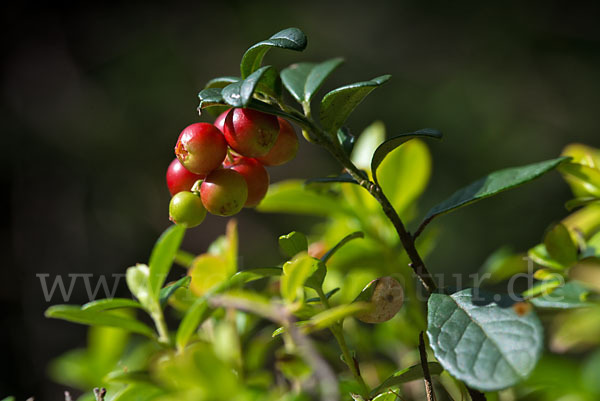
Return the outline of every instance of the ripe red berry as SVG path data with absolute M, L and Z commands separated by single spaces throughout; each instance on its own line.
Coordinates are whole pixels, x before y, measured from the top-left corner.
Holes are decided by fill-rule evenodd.
M 291 124 L 287 121 L 279 117 L 278 118 L 280 129 L 276 142 L 269 152 L 265 155 L 257 158 L 262 164 L 269 166 L 274 166 L 281 165 L 288 162 L 294 158 L 298 150 L 298 138 Z
M 201 175 L 195 174 L 189 171 L 181 164 L 176 157 L 170 164 L 167 170 L 166 179 L 168 188 L 172 196 L 182 191 L 190 191 L 196 181 L 205 178 L 205 175 Z
M 224 125 L 225 119 L 227 115 L 231 110 L 232 109 L 227 109 L 227 110 L 220 114 L 215 120 L 213 124 L 216 127 L 222 132 L 224 132 Z
M 229 216 L 238 213 L 243 207 L 248 197 L 248 187 L 244 178 L 236 171 L 229 169 L 218 169 L 209 174 L 203 182 L 200 189 L 202 202 L 207 210 L 213 214 L 223 216 Z
M 190 228 L 199 225 L 204 219 L 206 215 L 206 210 L 198 194 L 187 191 L 182 191 L 173 196 L 169 205 L 170 220 L 178 224 L 183 224 Z
M 194 174 L 206 175 L 219 167 L 225 158 L 227 150 L 227 144 L 222 134 L 214 125 L 206 123 L 196 123 L 185 128 L 181 133 L 175 147 L 175 154 L 183 166 Z
M 242 155 L 248 157 L 258 157 L 266 155 L 271 149 L 276 142 L 279 131 L 279 124 L 275 116 L 250 109 L 241 109 L 237 108 L 230 111 L 226 116 L 224 126 L 224 134 L 229 146 Z
M 226 159 L 224 165 L 242 175 L 246 182 L 248 187 L 248 196 L 244 206 L 249 207 L 253 207 L 259 204 L 266 194 L 269 186 L 269 175 L 267 171 L 261 163 L 255 159 L 244 157 L 237 157 L 231 162 Z

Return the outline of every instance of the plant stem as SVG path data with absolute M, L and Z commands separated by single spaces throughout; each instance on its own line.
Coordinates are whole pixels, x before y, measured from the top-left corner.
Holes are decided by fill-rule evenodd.
M 158 342 L 169 345 L 170 339 L 168 329 L 161 309 L 159 309 L 151 314 L 152 318 L 153 319 L 159 335 Z
M 369 396 L 370 390 L 361 375 L 358 363 L 352 355 L 347 345 L 343 332 L 343 320 L 333 325 L 330 330 L 338 343 L 342 353 L 344 361 L 353 375 L 355 379 L 359 384 L 362 390 L 362 394 L 365 398 Z M 328 300 L 322 288 L 315 289 L 316 290 L 321 301 L 328 310 L 330 307 Z
M 419 350 L 421 362 L 424 378 L 425 387 L 427 399 L 429 401 L 435 401 L 436 399 L 435 394 L 433 389 L 433 385 L 431 377 L 427 360 L 427 355 L 424 342 L 423 333 L 424 332 L 420 332 L 419 337 Z

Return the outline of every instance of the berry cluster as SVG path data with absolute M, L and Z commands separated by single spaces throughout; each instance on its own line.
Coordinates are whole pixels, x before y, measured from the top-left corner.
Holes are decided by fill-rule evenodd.
M 170 218 L 173 222 L 191 227 L 197 226 L 204 220 L 207 211 L 215 215 L 228 216 L 236 214 L 244 207 L 253 207 L 259 204 L 266 194 L 269 184 L 269 175 L 264 166 L 276 166 L 286 163 L 295 157 L 298 147 L 298 138 L 291 124 L 282 118 L 250 109 L 237 108 L 227 110 L 217 117 L 214 124 L 204 123 L 196 123 L 187 127 L 181 132 L 175 147 L 175 158 L 167 169 L 166 180 L 172 197 L 169 207 Z

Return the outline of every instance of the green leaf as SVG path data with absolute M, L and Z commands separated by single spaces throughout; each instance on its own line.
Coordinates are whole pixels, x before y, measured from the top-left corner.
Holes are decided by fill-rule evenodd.
M 414 380 L 422 379 L 424 376 L 422 366 L 419 364 L 401 370 L 395 373 L 382 382 L 382 383 L 371 391 L 370 395 L 372 397 L 389 389 Z M 442 373 L 444 369 L 438 362 L 428 362 L 428 366 L 430 375 L 438 375 Z
M 340 249 L 346 244 L 354 239 L 360 239 L 364 238 L 364 232 L 358 231 L 347 235 L 343 238 L 331 249 L 320 259 L 325 263 Z
M 301 253 L 288 262 L 283 265 L 283 275 L 281 276 L 280 289 L 282 297 L 291 304 L 299 298 L 303 300 L 303 287 L 308 278 L 317 271 L 319 260 L 311 257 L 305 253 Z
M 169 272 L 186 231 L 184 225 L 172 225 L 158 239 L 152 251 L 149 262 L 149 289 L 154 299 L 158 300 L 159 294 L 165 280 Z
M 230 84 L 240 81 L 241 81 L 241 77 L 225 76 L 224 77 L 220 77 L 212 79 L 205 84 L 205 89 L 214 88 L 222 89 Z
M 212 312 L 208 305 L 206 297 L 202 297 L 197 299 L 187 311 L 178 328 L 175 341 L 179 351 L 182 351 L 186 346 L 200 324 L 209 317 Z
M 308 249 L 308 242 L 306 237 L 303 233 L 294 231 L 288 234 L 280 236 L 278 240 L 280 249 L 289 257 L 293 257 L 301 252 L 306 252 Z
M 591 306 L 592 304 L 586 301 L 590 291 L 580 283 L 576 281 L 571 281 L 547 294 L 531 299 L 531 303 L 538 308 L 559 309 L 571 309 Z
M 559 223 L 551 228 L 546 234 L 544 238 L 544 244 L 550 257 L 563 265 L 568 266 L 577 261 L 578 257 L 578 247 L 573 241 L 569 231 L 563 224 Z
M 353 150 L 356 139 L 347 127 L 341 127 L 337 132 L 337 136 L 338 140 L 344 151 L 347 155 L 351 155 Z
M 257 211 L 266 212 L 292 213 L 319 216 L 327 216 L 343 214 L 352 214 L 351 210 L 337 199 L 329 194 L 321 193 L 305 188 L 303 181 L 299 180 L 287 180 L 270 185 L 269 189 L 266 196 L 257 207 Z
M 528 251 L 528 256 L 533 262 L 538 264 L 542 266 L 553 268 L 553 269 L 564 270 L 566 267 L 559 262 L 553 259 L 549 254 L 547 250 L 545 245 L 543 243 L 535 246 Z
M 196 255 L 193 254 L 179 249 L 175 256 L 175 262 L 183 267 L 188 268 L 190 267 L 192 263 L 196 256 Z
M 15 397 L 11 396 L 9 396 L 3 399 L 1 400 L 4 401 L 15 401 Z
M 600 204 L 600 198 L 598 197 L 579 197 L 570 200 L 565 203 L 565 208 L 569 211 L 571 211 L 577 208 L 585 206 L 591 204 Z
M 117 370 L 109 373 L 104 379 L 109 382 L 126 383 L 152 383 L 152 379 L 148 371 L 131 371 Z
M 543 294 L 547 294 L 551 292 L 559 286 L 563 285 L 564 281 L 561 275 L 554 274 L 550 273 L 548 277 L 541 281 L 536 283 L 530 288 L 522 293 L 523 297 L 527 298 L 539 296 Z
M 265 66 L 255 71 L 242 81 L 235 82 L 222 89 L 222 96 L 225 102 L 233 107 L 247 107 L 258 85 L 261 80 L 269 70 L 273 70 L 273 66 Z
M 200 102 L 198 108 L 199 113 L 202 109 L 215 106 L 220 106 L 227 105 L 223 99 L 222 94 L 222 88 L 207 88 L 209 89 L 204 89 L 200 91 L 198 95 Z
M 371 171 L 375 182 L 378 183 L 376 172 L 378 167 L 389 153 L 411 139 L 420 138 L 427 138 L 442 139 L 442 133 L 438 130 L 426 128 L 410 133 L 402 134 L 387 140 L 377 147 L 371 160 Z
M 150 401 L 155 399 L 164 394 L 164 390 L 152 384 L 144 383 L 135 383 L 129 385 L 115 394 L 111 401 Z
M 287 28 L 275 34 L 268 39 L 255 44 L 246 51 L 242 58 L 240 67 L 242 78 L 245 78 L 260 68 L 263 59 L 266 53 L 273 47 L 297 51 L 301 51 L 305 49 L 307 44 L 307 40 L 305 34 L 300 30 L 296 28 Z
M 341 127 L 352 112 L 364 99 L 372 90 L 388 81 L 391 75 L 384 75 L 368 81 L 361 82 L 341 87 L 330 92 L 325 95 L 321 102 L 320 119 L 322 126 L 327 132 L 334 133 Z
M 314 95 L 319 90 L 323 83 L 332 72 L 343 63 L 344 60 L 340 58 L 334 58 L 321 63 L 298 63 L 292 65 L 281 72 L 281 76 L 284 86 L 297 101 L 302 104 L 309 103 Z
M 150 280 L 150 271 L 148 266 L 141 264 L 126 269 L 126 281 L 130 291 L 148 311 L 153 311 L 158 304 L 157 299 L 152 296 L 149 286 Z
M 89 302 L 85 304 L 81 307 L 82 310 L 97 311 L 101 311 L 113 309 L 126 308 L 143 308 L 143 306 L 138 302 L 134 300 L 125 298 L 112 298 L 110 299 L 102 299 Z
M 306 185 L 312 184 L 327 183 L 348 183 L 359 184 L 351 175 L 347 173 L 342 174 L 337 176 L 326 177 L 312 178 L 305 181 Z
M 376 397 L 371 400 L 373 401 L 397 401 L 398 399 L 397 395 L 391 392 L 387 393 L 385 393 L 377 395 Z M 356 398 L 354 399 L 359 401 L 362 400 L 362 396 L 361 398 Z
M 79 306 L 73 305 L 56 305 L 47 309 L 45 313 L 45 317 L 61 319 L 77 323 L 93 326 L 105 326 L 121 328 L 129 331 L 147 336 L 154 339 L 154 331 L 149 327 L 133 318 L 115 314 L 110 312 L 93 310 L 82 310 Z
M 188 287 L 191 281 L 191 276 L 186 276 L 173 283 L 161 289 L 159 297 L 159 301 L 160 305 L 164 308 L 169 298 L 173 295 L 176 290 L 182 287 Z
M 578 197 L 584 197 L 591 196 L 596 198 L 600 198 L 600 170 L 596 168 L 591 167 L 581 164 L 569 162 L 562 164 L 559 170 L 571 187 L 574 194 Z
M 428 302 L 428 334 L 431 346 L 438 361 L 454 377 L 465 382 L 469 386 L 482 391 L 495 391 L 509 387 L 526 378 L 534 368 L 540 356 L 543 346 L 543 336 L 541 323 L 533 311 L 520 316 L 511 307 L 514 303 L 507 295 L 491 294 L 471 289 L 466 289 L 450 295 L 440 294 L 432 294 Z
M 360 313 L 369 311 L 371 309 L 371 305 L 363 302 L 357 302 L 355 303 L 340 305 L 326 310 L 312 317 L 309 321 L 312 329 L 315 330 L 320 330 L 327 328 L 344 319 L 347 317 Z
M 427 213 L 423 221 L 414 236 L 419 234 L 430 221 L 437 216 L 445 214 L 462 207 L 492 196 L 502 192 L 519 186 L 535 179 L 554 169 L 569 158 L 563 157 L 519 167 L 508 168 L 494 172 L 455 192 L 450 198 L 435 206 Z
M 351 161 L 358 167 L 362 169 L 370 169 L 371 165 L 371 161 L 375 151 L 380 144 L 385 140 L 386 134 L 385 125 L 380 121 L 375 121 L 364 130 L 358 138 L 351 154 Z

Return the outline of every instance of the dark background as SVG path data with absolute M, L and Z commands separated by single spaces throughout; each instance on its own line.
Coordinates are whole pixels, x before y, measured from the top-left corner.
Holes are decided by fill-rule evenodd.
M 28 3 L 3 8 L 2 17 L 1 167 L 2 207 L 0 302 L 0 398 L 13 393 L 20 399 L 33 395 L 40 400 L 60 399 L 63 390 L 44 376 L 48 360 L 85 342 L 85 328 L 65 322 L 45 320 L 42 313 L 51 303 L 63 303 L 59 296 L 46 303 L 36 274 L 65 275 L 72 273 L 113 274 L 147 258 L 153 242 L 167 225 L 168 194 L 163 175 L 173 156 L 172 149 L 181 129 L 198 120 L 196 93 L 213 76 L 238 74 L 239 59 L 247 47 L 290 25 L 302 28 L 310 39 L 305 54 L 272 51 L 266 61 L 282 67 L 297 60 L 316 61 L 340 55 L 348 61 L 327 84 L 327 89 L 391 72 L 393 80 L 372 94 L 348 121 L 356 133 L 377 118 L 385 122 L 391 135 L 431 126 L 445 132 L 444 142 L 431 145 L 435 160 L 433 180 L 423 199 L 421 212 L 459 187 L 492 170 L 556 157 L 567 143 L 578 141 L 599 147 L 598 114 L 600 103 L 600 29 L 597 6 L 580 2 L 437 2 L 372 0 L 355 4 L 344 2 L 315 5 L 304 2 L 210 2 L 155 4 L 144 2 L 113 5 Z M 506 243 L 521 251 L 537 243 L 548 224 L 567 214 L 562 206 L 570 191 L 555 172 L 533 184 L 439 219 L 440 241 L 429 263 L 431 272 L 475 271 L 489 253 Z M 311 219 L 265 215 L 246 210 L 239 216 L 243 262 L 248 266 L 278 262 L 276 239 L 279 234 L 310 227 Z M 287 166 L 271 169 L 272 182 L 291 177 L 314 177 L 339 170 L 326 153 L 303 141 L 298 158 Z M 226 219 L 211 217 L 186 237 L 186 249 L 203 252 L 212 239 L 223 232 Z M 79 282 L 69 303 L 86 303 L 85 289 Z M 126 294 L 123 281 L 118 293 Z

